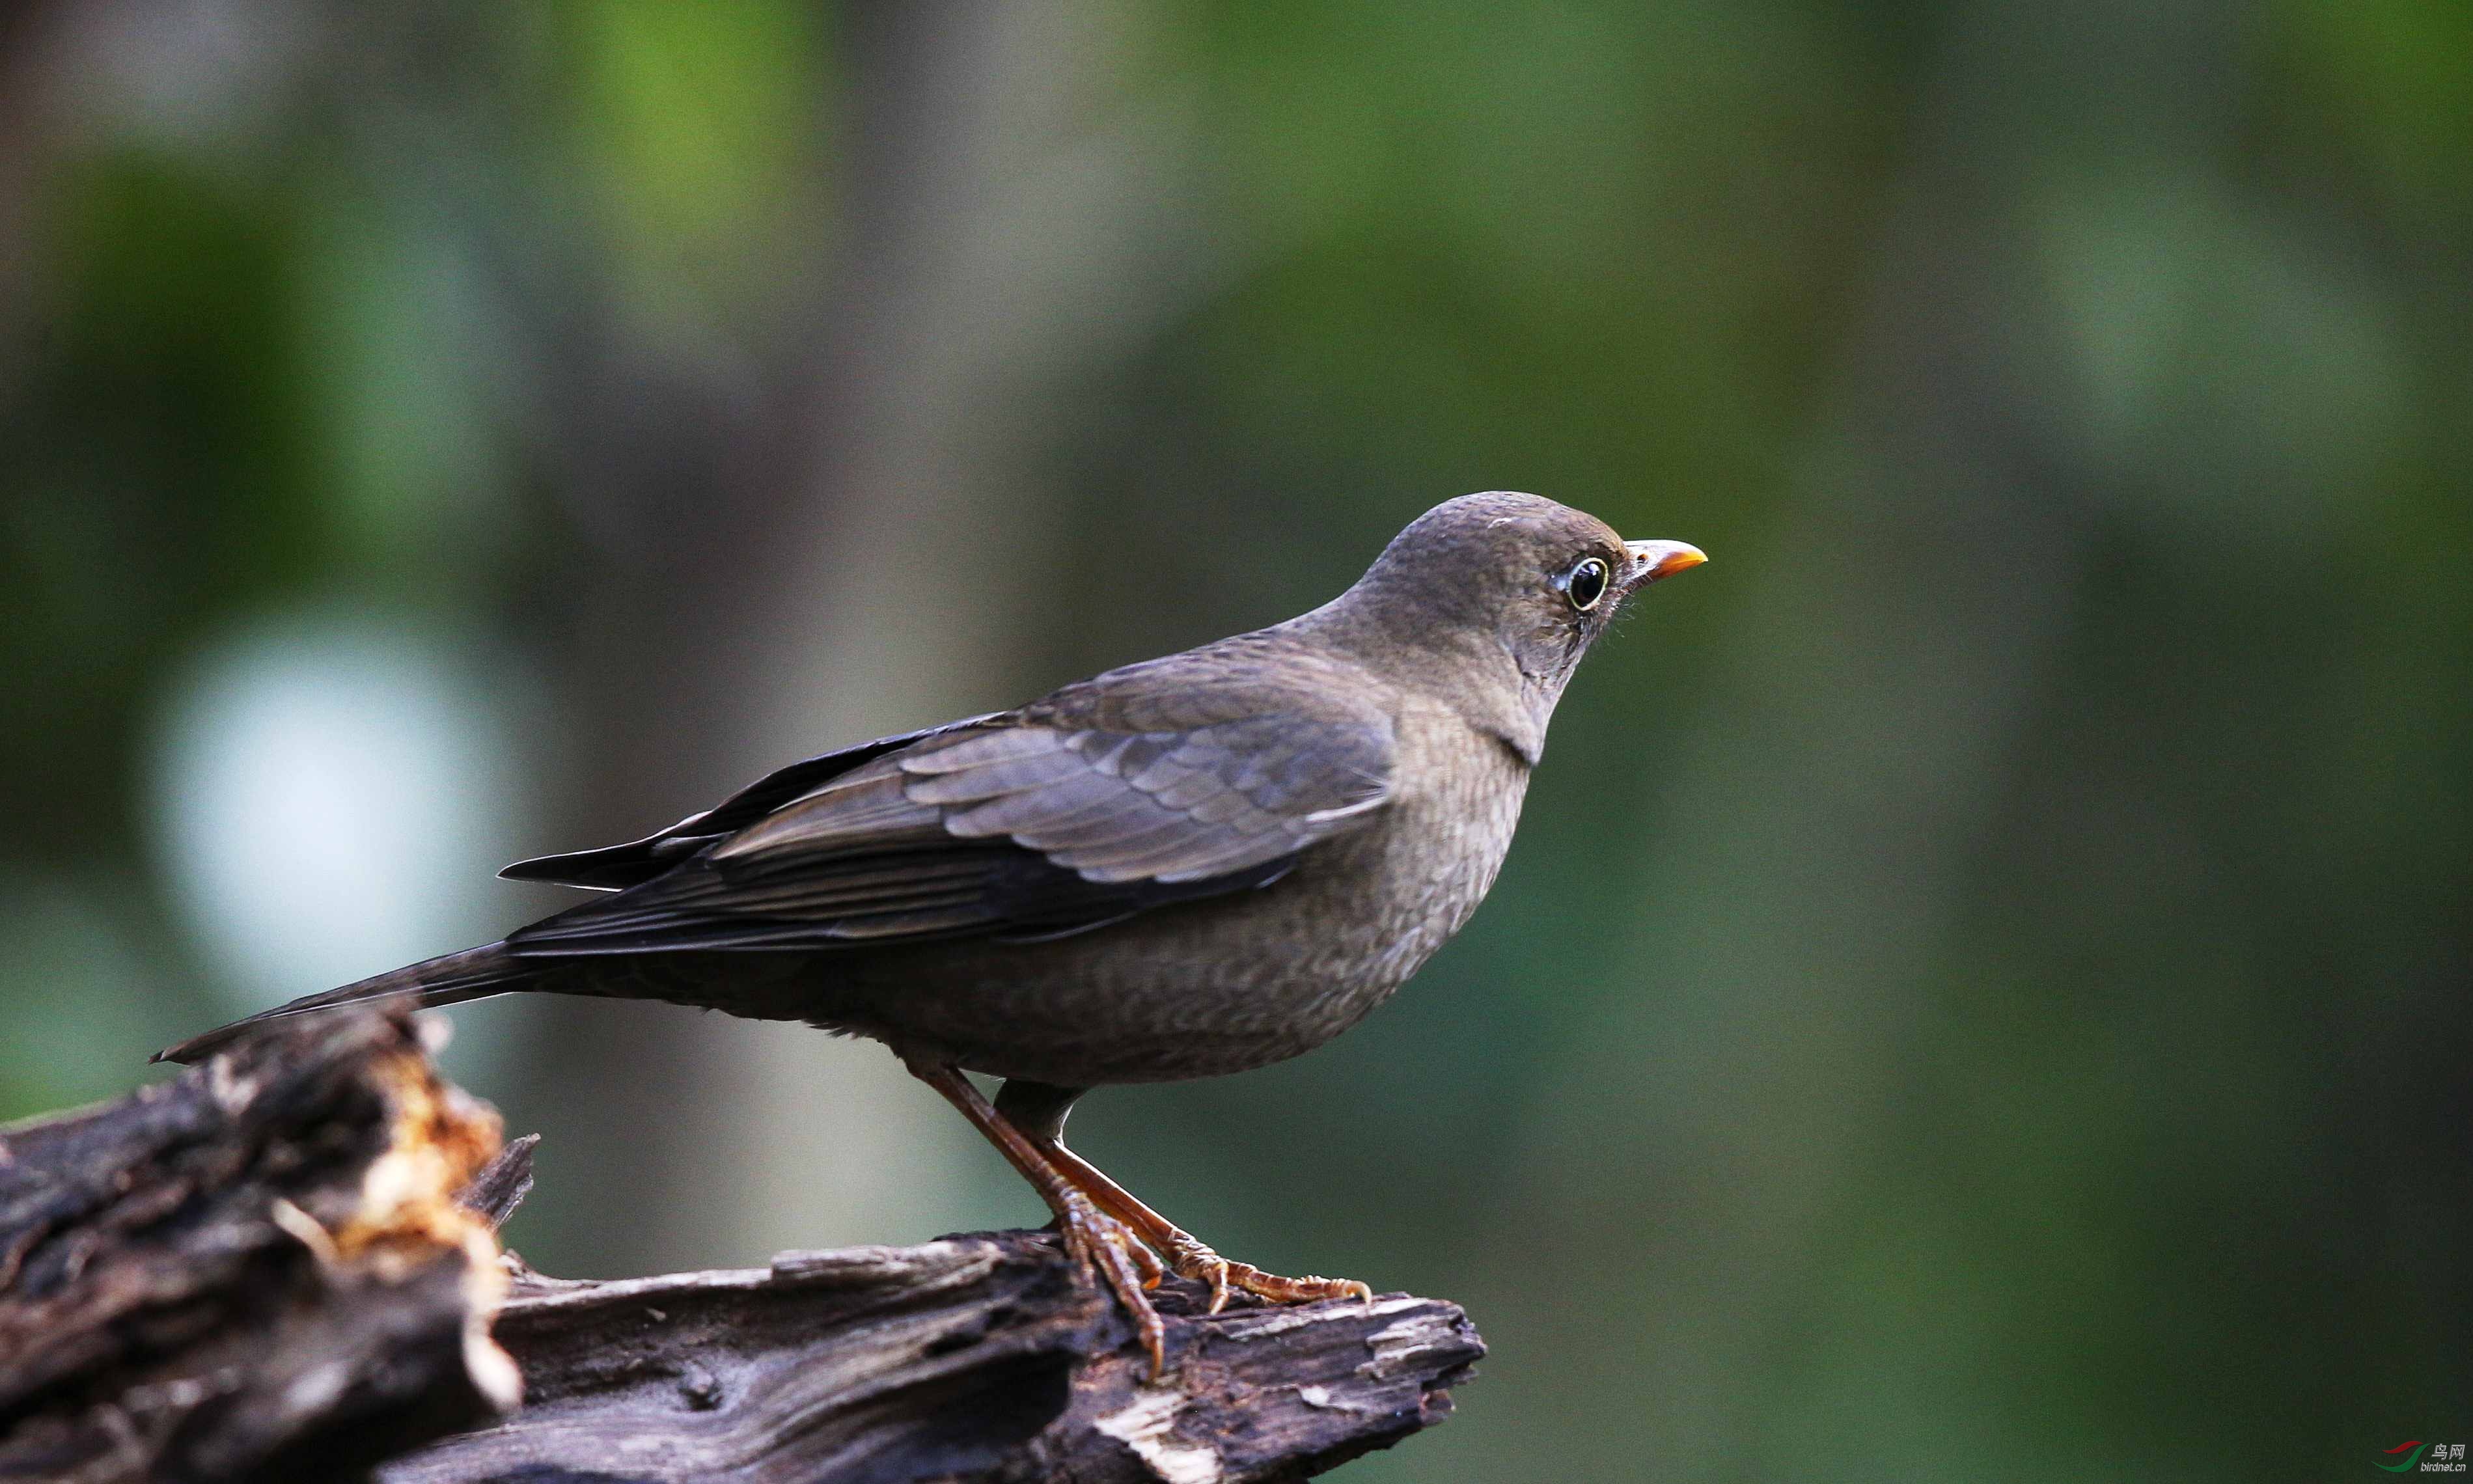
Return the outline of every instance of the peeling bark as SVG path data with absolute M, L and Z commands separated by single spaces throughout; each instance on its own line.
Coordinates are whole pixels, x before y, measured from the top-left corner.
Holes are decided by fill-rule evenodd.
M 0 1131 L 0 1479 L 381 1482 L 388 1484 L 885 1484 L 898 1480 L 1209 1484 L 1302 1478 L 1439 1422 L 1483 1346 L 1454 1304 L 1405 1296 L 1206 1315 L 1200 1286 L 1172 1280 L 1160 1292 L 1169 1364 L 1156 1381 L 1121 1310 L 1072 1268 L 1048 1233 L 980 1233 L 910 1247 L 784 1254 L 767 1268 L 595 1281 L 550 1280 L 497 1250 L 493 1233 L 531 1187 L 531 1137 L 500 1149 L 495 1114 L 437 1079 L 404 1017 L 306 1016 L 126 1100 Z
M 527 1405 L 500 1426 L 444 1443 L 384 1471 L 383 1484 L 558 1483 L 872 1484 L 922 1479 L 1093 1484 L 1227 1484 L 1305 1478 L 1440 1422 L 1484 1346 L 1456 1304 L 1401 1295 L 1292 1308 L 1246 1307 L 1208 1316 L 1202 1286 L 1169 1279 L 1156 1297 L 1167 1323 L 1168 1369 L 1155 1383 L 1121 1311 L 1074 1274 L 1048 1233 L 1007 1232 L 949 1237 L 921 1246 L 782 1254 L 769 1266 L 601 1282 L 547 1280 L 508 1256 L 514 1284 L 495 1331 L 525 1372 Z M 467 1194 L 529 1186 L 530 1138 L 515 1142 Z
M 401 1014 L 309 1017 L 116 1102 L 0 1130 L 0 1476 L 77 1480 L 350 1480 L 404 1448 L 489 1420 L 516 1400 L 516 1370 L 486 1335 L 487 1319 L 505 1284 L 489 1224 L 452 1199 L 499 1146 L 496 1114 L 436 1078 L 415 1031 Z
M 528 1402 L 500 1426 L 448 1441 L 383 1471 L 384 1484 L 472 1484 L 588 1478 L 596 1484 L 771 1484 L 944 1479 L 1204 1484 L 1303 1478 L 1441 1421 L 1483 1344 L 1455 1304 L 1404 1296 L 1202 1315 L 1201 1287 L 1171 1280 L 1159 1300 L 1168 1323 L 1168 1370 L 1156 1384 L 1120 1311 L 1074 1275 L 1047 1233 L 1010 1232 L 950 1237 L 921 1246 L 783 1254 L 769 1267 L 600 1282 L 559 1281 L 519 1270 L 495 1331 L 525 1371 Z

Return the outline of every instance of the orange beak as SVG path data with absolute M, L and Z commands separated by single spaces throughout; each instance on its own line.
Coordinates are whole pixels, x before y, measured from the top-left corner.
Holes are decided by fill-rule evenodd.
M 1708 561 L 1706 554 L 1696 547 L 1685 542 L 1667 540 L 1642 540 L 1625 542 L 1632 561 L 1633 585 L 1643 586 L 1659 581 L 1681 571 L 1703 564 Z

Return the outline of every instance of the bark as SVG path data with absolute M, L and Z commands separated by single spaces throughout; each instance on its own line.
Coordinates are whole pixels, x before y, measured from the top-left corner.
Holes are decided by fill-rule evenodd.
M 489 1226 L 451 1198 L 499 1148 L 495 1113 L 438 1080 L 413 1029 L 402 1016 L 306 1017 L 186 1074 L 108 1104 L 0 1131 L 0 1476 L 71 1480 L 349 1480 L 407 1447 L 489 1420 L 516 1398 L 516 1369 L 487 1338 L 485 1320 L 505 1283 Z
M 1073 1270 L 1048 1233 L 979 1233 L 911 1247 L 783 1254 L 770 1267 L 593 1282 L 547 1279 L 497 1249 L 492 1233 L 531 1189 L 531 1137 L 500 1149 L 494 1113 L 436 1078 L 412 1024 L 399 1013 L 305 1017 L 122 1101 L 0 1132 L 0 1476 L 96 1480 L 382 1480 L 384 1484 L 842 1484 L 846 1481 L 1237 1481 L 1303 1478 L 1438 1422 L 1483 1346 L 1456 1305 L 1411 1297 L 1204 1314 L 1200 1287 L 1170 1279 L 1158 1298 L 1168 1322 L 1168 1366 L 1157 1379 L 1115 1304 Z
M 1397 1295 L 1292 1309 L 1252 1308 L 1204 1315 L 1200 1286 L 1170 1281 L 1159 1298 L 1168 1321 L 1168 1368 L 1156 1383 L 1119 1309 L 1073 1273 L 1047 1233 L 1012 1232 L 949 1237 L 916 1247 L 782 1254 L 766 1269 L 689 1273 L 614 1281 L 557 1281 L 520 1268 L 494 1332 L 523 1367 L 526 1405 L 500 1426 L 448 1441 L 383 1471 L 384 1484 L 473 1484 L 590 1479 L 595 1484 L 824 1484 L 936 1479 L 1147 1484 L 1302 1478 L 1439 1422 L 1483 1346 L 1463 1312 L 1448 1303 Z M 522 1179 L 530 1147 L 513 1148 L 488 1180 L 502 1189 Z

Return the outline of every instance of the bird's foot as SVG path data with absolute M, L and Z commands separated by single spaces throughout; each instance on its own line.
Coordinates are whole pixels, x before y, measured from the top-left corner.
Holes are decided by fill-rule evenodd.
M 1164 1253 L 1167 1266 L 1180 1276 L 1205 1283 L 1211 1290 L 1210 1313 L 1221 1313 L 1232 1292 L 1241 1291 L 1277 1304 L 1296 1304 L 1346 1298 L 1371 1301 L 1371 1289 L 1361 1281 L 1315 1277 L 1293 1278 L 1268 1273 L 1252 1265 L 1228 1259 L 1182 1230 L 1175 1230 Z
M 1068 1179 L 1050 1159 L 1062 1149 L 1032 1140 L 997 1111 L 954 1065 L 907 1052 L 902 1055 L 907 1068 L 952 1103 L 1035 1188 L 1051 1210 L 1061 1244 L 1084 1283 L 1095 1287 L 1102 1282 L 1132 1319 L 1151 1364 L 1151 1379 L 1159 1380 L 1165 1371 L 1165 1329 L 1145 1291 L 1159 1284 L 1164 1273 L 1162 1262 L 1140 1230 Z M 1122 1199 L 1132 1213 L 1150 1214 L 1102 1177 L 1096 1177 L 1105 1191 Z
M 1055 1224 L 1065 1250 L 1086 1283 L 1104 1283 L 1135 1324 L 1140 1338 L 1150 1358 L 1152 1379 L 1159 1379 L 1165 1371 L 1165 1328 L 1145 1291 L 1157 1286 L 1163 1276 L 1162 1261 L 1129 1226 L 1103 1211 L 1079 1191 L 1068 1188 L 1060 1196 Z

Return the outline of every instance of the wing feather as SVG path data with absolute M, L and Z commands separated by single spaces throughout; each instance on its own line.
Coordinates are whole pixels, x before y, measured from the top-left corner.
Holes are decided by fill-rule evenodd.
M 978 934 L 1033 940 L 1089 930 L 1163 903 L 1267 884 L 1318 843 L 1362 826 L 1392 799 L 1394 734 L 1386 708 L 1309 676 L 1269 682 L 1262 667 L 1197 671 L 1188 656 L 1113 673 L 1021 710 L 870 745 L 782 771 L 731 803 L 633 846 L 556 859 L 605 884 L 667 851 L 655 874 L 510 937 L 519 954 L 549 956 L 704 948 L 804 948 Z M 766 807 L 752 813 L 741 801 L 761 791 Z

